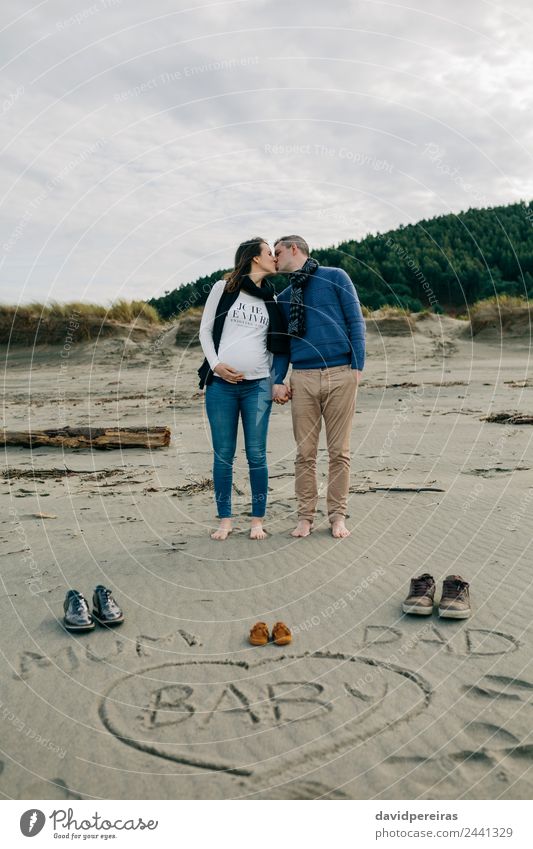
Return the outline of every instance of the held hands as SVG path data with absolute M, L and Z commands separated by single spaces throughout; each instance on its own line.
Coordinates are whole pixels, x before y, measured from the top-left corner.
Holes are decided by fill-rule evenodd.
M 215 374 L 227 382 L 234 384 L 241 382 L 244 378 L 244 374 L 225 363 L 222 362 L 217 364 L 214 369 Z
M 272 391 L 272 399 L 275 404 L 283 405 L 292 399 L 292 391 L 290 387 L 284 384 L 274 384 Z M 355 372 L 356 383 L 358 386 L 362 378 L 363 372 L 356 369 Z
M 292 398 L 292 393 L 289 387 L 284 384 L 274 384 L 272 392 L 272 399 L 274 403 L 282 405 L 288 402 Z

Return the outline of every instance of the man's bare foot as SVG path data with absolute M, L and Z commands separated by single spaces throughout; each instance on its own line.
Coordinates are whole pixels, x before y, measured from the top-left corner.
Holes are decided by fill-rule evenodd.
M 351 535 L 351 531 L 346 528 L 345 521 L 342 517 L 334 520 L 331 524 L 331 530 L 333 538 L 343 538 L 347 537 Z
M 262 519 L 256 518 L 252 519 L 249 539 L 264 539 L 267 537 L 267 533 L 264 530 L 262 524 Z
M 219 528 L 210 535 L 213 540 L 224 540 L 231 534 L 232 530 L 232 524 L 231 519 L 222 519 L 220 522 Z
M 291 532 L 291 536 L 296 537 L 306 537 L 310 535 L 312 526 L 312 522 L 308 520 L 304 519 L 300 519 L 295 530 Z

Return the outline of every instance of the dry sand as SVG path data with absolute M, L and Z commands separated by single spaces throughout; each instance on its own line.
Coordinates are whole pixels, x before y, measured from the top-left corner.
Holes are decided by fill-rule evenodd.
M 532 427 L 483 423 L 483 415 L 504 410 L 533 412 L 530 340 L 481 334 L 472 343 L 461 321 L 431 318 L 419 321 L 412 336 L 390 336 L 368 327 L 368 364 L 359 392 L 353 430 L 352 492 L 349 503 L 351 538 L 337 542 L 328 534 L 322 497 L 316 530 L 308 540 L 294 540 L 293 446 L 289 407 L 273 409 L 269 443 L 271 486 L 266 542 L 247 539 L 249 491 L 241 441 L 235 470 L 237 531 L 223 544 L 209 539 L 214 513 L 210 489 L 178 489 L 211 476 L 211 450 L 203 404 L 195 379 L 201 351 L 174 348 L 172 329 L 149 344 L 117 339 L 75 345 L 61 358 L 62 347 L 12 348 L 6 356 L 4 426 L 13 429 L 65 425 L 170 425 L 173 436 L 169 449 L 97 452 L 15 448 L 4 450 L 4 468 L 31 473 L 3 480 L 0 539 L 1 591 L 1 792 L 7 798 L 531 798 L 533 790 L 533 643 L 531 605 L 533 474 Z M 471 582 L 473 617 L 462 622 L 405 617 L 400 606 L 412 576 L 429 570 L 437 580 L 456 572 Z M 59 624 L 66 589 L 76 587 L 89 597 L 99 581 L 111 587 L 128 617 L 120 629 L 72 637 Z M 287 621 L 295 632 L 291 647 L 252 648 L 246 641 L 249 626 L 258 619 Z M 387 492 L 371 486 L 431 485 L 443 492 Z M 319 470 L 322 494 L 326 480 L 325 451 L 321 441 Z M 90 474 L 46 475 L 46 470 L 63 468 Z

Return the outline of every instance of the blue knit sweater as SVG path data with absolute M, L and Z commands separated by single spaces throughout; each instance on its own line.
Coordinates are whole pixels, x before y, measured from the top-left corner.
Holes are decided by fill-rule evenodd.
M 311 277 L 303 291 L 306 322 L 306 331 L 303 338 L 291 337 L 290 355 L 275 355 L 272 370 L 274 383 L 283 383 L 290 361 L 296 369 L 315 369 L 350 364 L 352 368 L 362 370 L 365 362 L 365 324 L 356 290 L 347 273 L 341 269 L 320 266 Z M 288 326 L 291 289 L 290 285 L 276 298 Z

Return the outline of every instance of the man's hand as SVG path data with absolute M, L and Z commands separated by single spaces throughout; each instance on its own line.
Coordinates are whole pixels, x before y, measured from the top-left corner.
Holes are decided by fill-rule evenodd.
M 240 382 L 244 379 L 244 374 L 225 363 L 218 363 L 213 372 L 226 381 L 233 384 Z
M 274 384 L 272 392 L 272 399 L 274 403 L 283 405 L 288 402 L 291 398 L 291 393 L 289 387 L 284 384 Z
M 358 386 L 361 381 L 363 373 L 361 370 L 359 370 L 355 369 L 356 379 Z

